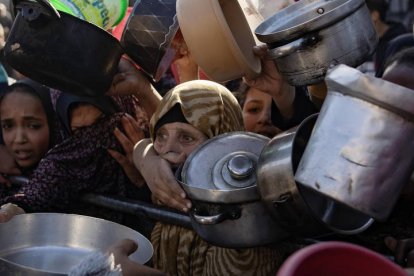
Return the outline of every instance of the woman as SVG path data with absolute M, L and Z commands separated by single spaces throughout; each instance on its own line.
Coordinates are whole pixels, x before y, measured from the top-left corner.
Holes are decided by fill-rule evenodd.
M 25 212 L 69 212 L 102 217 L 111 220 L 120 221 L 123 217 L 100 211 L 91 213 L 88 208 L 79 204 L 79 195 L 90 192 L 130 197 L 136 198 L 143 193 L 136 188 L 143 185 L 138 172 L 133 165 L 129 164 L 134 171 L 129 171 L 120 165 L 111 155 L 111 150 L 118 151 L 123 150 L 113 133 L 117 129 L 122 127 L 122 121 L 127 115 L 123 113 L 115 113 L 116 109 L 107 98 L 106 108 L 111 106 L 110 110 L 98 109 L 96 102 L 101 101 L 101 108 L 105 99 L 92 99 L 62 94 L 58 102 L 59 113 L 66 132 L 72 135 L 54 147 L 41 161 L 31 176 L 28 183 L 24 185 L 13 195 L 0 199 L 0 203 L 9 203 L 13 204 Z M 0 213 L 0 221 L 7 221 L 11 217 Z M 147 191 L 141 199 L 149 200 Z M 142 136 L 136 139 L 145 138 L 142 131 L 137 134 Z M 91 99 L 96 105 L 90 105 Z M 78 120 L 83 118 L 88 120 Z
M 143 174 L 145 169 L 142 164 L 153 167 L 155 163 L 148 163 L 148 155 L 154 157 L 154 153 L 173 169 L 182 164 L 188 156 L 195 148 L 208 139 L 227 132 L 243 130 L 243 122 L 240 106 L 230 91 L 220 84 L 208 81 L 197 80 L 187 82 L 177 86 L 171 90 L 165 95 L 150 122 L 150 130 L 152 143 L 143 147 L 140 142 L 134 149 L 134 161 Z M 195 231 L 176 226 L 158 222 L 153 231 L 151 237 L 154 248 L 153 264 L 155 268 L 172 275 L 274 275 L 277 268 L 279 255 L 276 250 L 264 247 L 237 250 L 212 246 L 198 236 Z M 168 191 L 162 191 L 156 187 L 150 187 L 156 199 L 161 203 L 168 195 Z

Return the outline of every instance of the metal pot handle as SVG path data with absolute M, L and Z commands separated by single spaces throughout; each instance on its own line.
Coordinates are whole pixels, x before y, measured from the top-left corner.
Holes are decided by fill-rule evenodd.
M 60 19 L 60 14 L 49 1 L 45 0 L 36 0 L 32 1 L 24 0 L 13 0 L 13 5 L 15 10 L 17 9 L 21 9 L 24 17 L 29 19 L 27 20 L 31 21 L 32 20 L 37 19 L 40 13 L 37 9 L 33 9 L 33 4 L 36 3 L 40 5 L 43 9 L 41 10 L 46 12 L 47 15 L 56 19 Z M 17 14 L 16 10 L 14 14 Z
M 196 214 L 197 210 L 195 209 L 194 211 L 190 212 L 190 215 L 197 223 L 205 225 L 210 225 L 217 224 L 227 219 L 236 219 L 240 218 L 240 210 L 229 210 L 219 214 L 211 216 L 204 216 Z
M 303 37 L 302 37 L 285 45 L 273 49 L 269 49 L 266 55 L 266 58 L 271 59 L 275 59 L 283 57 L 291 54 L 297 51 L 305 48 L 312 45 L 316 44 L 319 40 L 318 36 L 314 34 Z

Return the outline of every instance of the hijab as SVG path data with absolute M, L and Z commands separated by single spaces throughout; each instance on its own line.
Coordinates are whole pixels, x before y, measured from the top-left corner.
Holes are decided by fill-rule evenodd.
M 209 138 L 228 132 L 235 131 L 240 131 L 244 129 L 243 125 L 242 112 L 240 105 L 232 93 L 225 87 L 220 84 L 211 81 L 203 80 L 195 80 L 180 84 L 173 88 L 164 96 L 157 109 L 153 115 L 150 122 L 150 132 L 151 138 L 154 142 L 155 136 L 155 130 L 161 126 L 160 122 L 162 123 L 173 122 L 174 119 L 164 118 L 167 117 L 174 116 L 178 118 L 181 116 L 169 111 L 174 109 L 177 104 L 182 114 L 187 122 L 199 130 Z
M 9 86 L 6 90 L 1 96 L 1 101 L 7 94 L 12 93 L 17 89 L 20 88 L 24 89 L 25 93 L 29 93 L 33 95 L 40 100 L 46 115 L 49 128 L 49 149 L 51 148 L 60 141 L 60 137 L 58 136 L 57 119 L 56 114 L 54 110 L 50 93 L 50 88 L 29 79 L 23 79 L 25 80 L 20 80 Z M 3 143 L 2 133 L 0 130 L 0 142 Z
M 111 98 L 107 96 L 95 97 L 91 97 L 74 95 L 66 93 L 61 93 L 56 103 L 56 107 L 58 119 L 62 126 L 63 133 L 63 137 L 66 138 L 72 134 L 70 122 L 71 118 L 71 109 L 78 104 L 89 104 L 94 106 L 103 112 L 102 113 L 108 116 L 120 111 L 119 107 L 116 104 Z

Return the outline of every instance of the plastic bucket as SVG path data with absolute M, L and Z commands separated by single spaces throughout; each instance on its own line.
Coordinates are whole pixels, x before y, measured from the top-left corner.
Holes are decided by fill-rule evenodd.
M 119 24 L 124 17 L 126 13 L 128 5 L 128 0 L 92 0 L 88 1 L 78 0 L 50 0 L 51 4 L 58 10 L 72 15 L 87 21 L 96 25 L 104 29 L 108 29 L 115 25 Z

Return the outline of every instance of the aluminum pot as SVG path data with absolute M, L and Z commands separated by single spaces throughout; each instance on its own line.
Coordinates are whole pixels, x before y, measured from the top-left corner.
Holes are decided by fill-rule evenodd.
M 337 202 L 312 190 L 297 184 L 294 179 L 294 174 L 310 137 L 316 121 L 317 115 L 316 114 L 309 117 L 298 126 L 282 133 L 273 138 L 263 149 L 258 162 L 257 176 L 258 186 L 262 199 L 274 218 L 276 220 L 286 228 L 299 235 L 309 237 L 314 237 L 325 234 L 330 230 L 336 233 L 347 235 L 356 234 L 364 231 L 372 224 L 374 220 L 367 216 Z
M 16 70 L 28 77 L 55 89 L 75 94 L 90 96 L 97 96 L 106 93 L 118 68 L 119 60 L 124 52 L 118 40 L 109 33 L 95 25 L 71 15 L 64 13 L 59 13 L 47 0 L 15 0 L 14 4 L 18 12 L 5 44 L 4 51 L 6 61 Z
M 403 187 L 408 181 L 413 170 L 414 162 L 414 111 L 414 91 L 404 87 L 364 74 L 357 70 L 344 65 L 339 65 L 330 71 L 326 78 L 328 93 L 319 116 L 313 133 L 306 148 L 295 175 L 296 181 L 305 186 L 378 220 L 386 220 L 397 200 Z
M 268 57 L 274 60 L 280 71 L 289 83 L 296 86 L 314 84 L 322 81 L 329 67 L 333 64 L 346 64 L 354 67 L 362 64 L 375 49 L 378 41 L 377 35 L 364 0 L 334 0 L 330 1 L 314 0 L 302 0 L 278 12 L 266 20 L 256 28 L 255 33 L 258 39 L 268 45 Z
M 139 246 L 136 252 L 130 255 L 131 260 L 144 264 L 151 258 L 153 251 L 151 243 L 141 234 L 123 225 L 101 219 L 73 214 L 49 213 L 35 213 L 16 216 L 7 223 L 0 223 L 0 275 L 67 275 L 71 268 L 82 260 L 85 256 L 94 251 L 104 251 L 110 246 L 119 240 L 127 238 L 136 241 Z
M 271 216 L 261 200 L 256 183 L 256 176 L 257 160 L 262 149 L 270 139 L 258 134 L 246 132 L 233 132 L 220 135 L 208 140 L 190 154 L 183 166 L 181 173 L 181 184 L 194 206 L 190 212 L 191 221 L 194 229 L 201 237 L 210 243 L 221 247 L 238 248 L 258 246 L 276 242 L 288 237 L 289 235 Z

